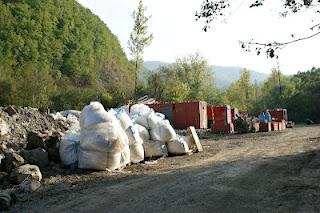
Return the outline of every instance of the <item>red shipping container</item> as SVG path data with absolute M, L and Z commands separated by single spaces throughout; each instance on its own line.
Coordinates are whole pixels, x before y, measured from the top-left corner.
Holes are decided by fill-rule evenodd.
M 288 121 L 287 112 L 287 110 L 285 109 L 280 108 L 278 109 L 274 109 L 268 110 L 270 114 L 273 121 L 283 122 L 281 121 L 283 120 Z
M 233 123 L 225 124 L 216 123 L 212 125 L 211 130 L 214 133 L 234 133 L 234 127 Z
M 211 127 L 214 121 L 213 106 L 209 105 L 207 107 L 207 114 L 208 124 L 208 128 L 212 128 Z
M 279 131 L 279 122 L 274 121 L 272 122 L 271 123 L 271 127 L 272 131 Z
M 223 123 L 228 124 L 232 122 L 231 119 L 231 109 L 230 105 L 226 105 L 222 106 L 215 106 L 213 107 L 214 123 Z
M 207 103 L 203 101 L 198 102 L 175 103 L 174 106 L 174 120 L 173 124 L 176 129 L 184 129 L 190 126 L 194 126 L 197 129 L 207 129 L 208 127 L 207 107 Z
M 262 132 L 270 132 L 271 130 L 271 123 L 270 122 L 268 123 L 260 123 L 259 126 L 259 131 Z

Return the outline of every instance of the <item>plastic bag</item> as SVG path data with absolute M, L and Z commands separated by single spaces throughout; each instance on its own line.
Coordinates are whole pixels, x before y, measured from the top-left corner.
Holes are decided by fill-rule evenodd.
M 87 169 L 104 170 L 108 169 L 110 170 L 114 170 L 120 168 L 121 164 L 120 165 L 121 157 L 121 153 L 111 153 L 97 152 L 84 150 L 80 149 L 79 152 L 79 163 L 78 167 L 81 169 Z
M 81 129 L 85 128 L 89 128 L 91 125 L 95 125 L 101 123 L 114 121 L 114 119 L 116 119 L 112 113 L 107 113 L 101 103 L 97 102 L 91 102 L 89 106 L 88 104 L 82 111 L 80 115 L 80 125 Z
M 143 142 L 148 142 L 150 139 L 150 135 L 148 130 L 143 126 L 138 124 L 134 124 L 134 126 L 137 130 L 139 135 Z
M 143 140 L 141 138 L 136 125 L 130 127 L 126 130 L 126 134 L 127 136 L 129 141 L 129 145 L 142 144 L 143 142 Z
M 81 149 L 88 150 L 103 152 L 107 152 L 120 153 L 123 147 L 121 143 L 122 142 L 118 140 L 119 138 L 119 128 L 116 124 L 111 122 L 106 122 L 108 123 L 100 123 L 95 125 L 90 128 L 83 128 L 81 129 L 80 144 Z
M 140 162 L 144 160 L 144 148 L 142 144 L 137 144 L 133 145 L 130 145 L 130 155 L 131 161 L 132 163 L 136 163 Z
M 78 156 L 80 141 L 80 133 L 75 133 L 71 132 L 66 134 L 62 137 L 59 148 L 59 152 L 61 160 L 64 165 L 73 169 L 76 168 L 78 161 Z
M 154 141 L 150 140 L 150 141 L 143 143 L 144 153 L 145 153 L 145 157 L 157 157 L 166 156 L 168 153 L 168 151 L 165 143 L 160 141 Z
M 151 130 L 152 129 L 156 128 L 161 125 L 161 121 L 165 120 L 164 119 L 164 115 L 163 117 L 161 113 L 154 113 L 153 111 L 149 113 L 147 117 L 148 126 Z
M 184 138 L 178 138 L 177 140 L 169 141 L 167 145 L 168 152 L 171 154 L 186 154 L 189 150 L 187 143 L 182 139 Z
M 166 142 L 177 139 L 176 138 L 176 134 L 172 126 L 167 124 L 165 124 L 151 130 L 150 133 L 151 139 L 153 140 L 165 142 Z

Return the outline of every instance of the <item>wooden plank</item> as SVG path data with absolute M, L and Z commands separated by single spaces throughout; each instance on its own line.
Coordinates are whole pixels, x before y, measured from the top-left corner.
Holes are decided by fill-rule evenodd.
M 192 136 L 192 140 L 195 145 L 196 145 L 198 152 L 202 152 L 203 150 L 203 148 L 200 142 L 200 140 L 198 136 L 194 127 L 193 126 L 189 126 L 191 127 L 188 127 L 188 131 Z

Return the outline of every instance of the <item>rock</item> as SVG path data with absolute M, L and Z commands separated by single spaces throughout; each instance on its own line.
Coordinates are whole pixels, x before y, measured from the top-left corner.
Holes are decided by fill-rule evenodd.
M 4 120 L 0 118 L 0 137 L 6 135 L 8 132 L 9 134 L 10 129 L 8 125 Z
M 48 138 L 48 134 L 43 134 L 39 132 L 33 131 L 27 133 L 27 149 L 31 150 L 32 149 L 41 148 L 45 148 L 44 143 L 47 138 Z
M 40 132 L 32 131 L 28 133 L 27 138 L 27 149 L 32 149 L 41 148 L 45 149 L 48 153 L 49 160 L 51 161 L 60 162 L 59 148 L 59 144 L 61 140 L 63 134 L 59 132 L 49 132 L 51 131 L 45 132 Z
M 63 133 L 59 132 L 54 132 L 45 142 L 45 148 L 48 153 L 49 160 L 52 161 L 57 162 L 57 163 L 61 161 L 59 151 L 59 147 L 60 143 Z
M 6 172 L 10 172 L 14 169 L 24 164 L 24 159 L 20 155 L 13 151 L 5 153 L 4 152 L 5 158 L 1 160 L 1 170 Z
M 6 112 L 11 116 L 16 115 L 14 114 L 18 114 L 17 113 L 16 109 L 12 106 L 9 106 L 5 108 L 4 111 Z
M 19 185 L 19 187 L 20 191 L 25 192 L 33 192 L 40 188 L 41 186 L 41 185 L 40 181 L 34 180 L 28 180 L 23 182 Z
M 2 191 L 0 193 L 0 210 L 8 210 L 13 203 L 14 202 L 14 198 L 13 200 L 12 197 L 8 192 Z
M 41 181 L 42 177 L 42 175 L 38 166 L 34 165 L 26 164 L 24 165 L 19 167 L 14 170 L 13 171 L 10 175 L 10 181 L 15 184 L 19 184 L 26 180 L 34 180 Z
M 26 162 L 26 163 L 39 166 L 41 168 L 43 168 L 49 164 L 48 154 L 45 150 L 41 148 L 36 148 L 38 149 L 26 150 L 22 150 L 20 154 L 22 155 Z
M 8 173 L 4 172 L 0 172 L 0 184 L 3 184 L 4 180 L 5 182 L 8 177 Z

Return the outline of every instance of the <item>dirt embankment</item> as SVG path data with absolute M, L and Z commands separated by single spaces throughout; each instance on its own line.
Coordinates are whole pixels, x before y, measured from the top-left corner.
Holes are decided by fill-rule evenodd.
M 119 172 L 99 172 L 62 170 L 55 167 L 43 172 L 44 176 L 44 185 L 39 191 L 27 196 L 18 197 L 18 201 L 11 212 L 145 212 L 320 212 L 320 126 L 302 126 L 283 132 L 263 133 L 240 135 L 222 136 L 210 135 L 209 139 L 201 140 L 205 151 L 188 156 L 179 156 L 161 159 L 154 163 L 132 165 Z M 59 170 L 59 174 L 54 170 Z

